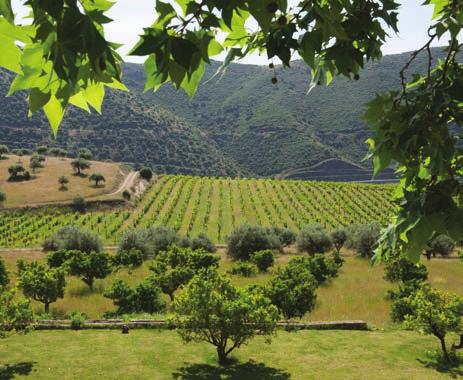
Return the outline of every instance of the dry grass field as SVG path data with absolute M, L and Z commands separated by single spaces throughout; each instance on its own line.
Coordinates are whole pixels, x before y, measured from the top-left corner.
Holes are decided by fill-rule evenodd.
M 109 194 L 116 190 L 119 185 L 127 174 L 128 170 L 119 164 L 91 161 L 91 168 L 85 172 L 89 175 L 93 173 L 101 173 L 106 179 L 104 186 L 95 187 L 92 181 L 91 183 L 87 176 L 75 176 L 71 164 L 72 159 L 51 157 L 47 156 L 43 168 L 38 169 L 34 175 L 29 167 L 30 156 L 24 156 L 20 157 L 11 155 L 5 159 L 0 161 L 0 190 L 6 193 L 7 199 L 3 206 L 9 208 L 68 202 L 78 195 L 87 198 L 92 198 L 102 196 Z M 31 173 L 33 177 L 30 181 L 12 182 L 8 182 L 8 168 L 12 165 L 20 162 Z M 69 183 L 65 191 L 59 189 L 58 178 L 61 176 L 67 176 Z
M 395 286 L 383 279 L 384 271 L 382 266 L 372 267 L 368 260 L 350 256 L 346 257 L 346 261 L 337 278 L 317 290 L 317 305 L 314 311 L 306 315 L 303 319 L 307 321 L 325 321 L 359 319 L 367 321 L 369 325 L 383 328 L 391 324 L 389 316 L 390 304 L 385 297 L 385 292 Z M 68 277 L 65 297 L 51 305 L 51 310 L 58 318 L 75 311 L 80 311 L 85 313 L 91 318 L 101 317 L 102 313 L 115 309 L 111 301 L 103 297 L 104 290 L 110 286 L 115 279 L 119 278 L 132 284 L 136 284 L 150 274 L 148 261 L 141 268 L 131 271 L 123 269 L 103 280 L 96 280 L 94 290 L 90 291 L 86 285 L 79 279 L 75 277 Z M 463 296 L 463 264 L 454 259 L 436 259 L 425 263 L 429 271 L 429 279 L 432 285 L 440 288 L 459 293 Z M 1 253 L 14 280 L 14 273 L 16 269 L 16 260 L 20 259 L 33 260 L 45 260 L 45 253 L 30 251 L 14 251 Z M 237 276 L 232 276 L 234 282 L 240 286 L 246 286 L 252 284 L 264 284 L 270 279 L 271 273 L 248 278 Z M 220 271 L 226 273 L 234 264 L 226 258 L 222 249 L 221 253 Z M 283 265 L 295 255 L 287 254 L 278 257 L 276 267 Z M 42 312 L 42 304 L 35 304 L 36 312 Z

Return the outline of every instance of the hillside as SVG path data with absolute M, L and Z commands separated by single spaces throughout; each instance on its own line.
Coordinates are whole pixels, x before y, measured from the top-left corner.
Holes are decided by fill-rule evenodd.
M 27 114 L 27 106 L 23 95 L 21 94 L 6 98 L 0 96 L 0 144 L 5 144 L 12 148 L 33 148 L 39 145 L 59 146 L 71 150 L 84 146 L 92 150 L 96 159 L 149 165 L 159 173 L 170 172 L 190 174 L 221 175 L 236 175 L 241 172 L 234 163 L 224 157 L 215 143 L 203 132 L 159 106 L 151 104 L 141 99 L 137 93 L 108 91 L 103 107 L 102 115 L 90 114 L 78 109 L 72 109 L 66 115 L 56 141 L 52 136 L 48 125 L 43 115 L 38 115 L 28 119 Z M 0 70 L 0 94 L 6 94 L 12 75 Z
M 16 95 L 10 98 L 0 98 L 0 142 L 13 147 L 30 147 L 47 142 L 71 149 L 84 145 L 95 151 L 97 159 L 149 164 L 158 172 L 210 175 L 223 175 L 272 176 L 285 171 L 311 166 L 331 158 L 344 159 L 368 168 L 369 163 L 362 162 L 366 149 L 365 140 L 370 134 L 368 126 L 362 121 L 364 106 L 376 93 L 397 87 L 399 71 L 410 55 L 406 54 L 385 56 L 382 61 L 366 65 L 358 82 L 337 77 L 330 87 L 319 87 L 306 96 L 310 74 L 301 62 L 294 62 L 290 70 L 277 67 L 278 85 L 272 85 L 270 80 L 273 74 L 268 68 L 260 66 L 232 64 L 224 76 L 207 82 L 218 66 L 217 62 L 212 63 L 195 98 L 191 101 L 182 93 L 176 92 L 169 84 L 156 93 L 143 93 L 145 78 L 142 65 L 126 64 L 124 68 L 124 80 L 132 93 L 110 92 L 105 101 L 102 115 L 88 115 L 82 110 L 72 110 L 67 115 L 57 141 L 53 141 L 43 117 L 27 118 L 23 96 Z M 12 76 L 3 71 L 0 75 L 0 94 L 5 94 Z M 425 61 L 420 56 L 413 71 L 425 68 Z
M 394 211 L 392 197 L 395 187 L 391 185 L 381 185 L 262 179 L 239 179 L 168 175 L 159 177 L 145 194 L 134 210 L 100 210 L 84 213 L 41 210 L 30 212 L 0 212 L 0 247 L 28 247 L 40 245 L 42 241 L 62 227 L 71 223 L 81 226 L 98 233 L 105 242 L 112 244 L 118 242 L 124 231 L 130 228 L 140 227 L 144 228 L 156 225 L 170 226 L 183 235 L 194 236 L 202 232 L 209 236 L 215 243 L 224 243 L 233 229 L 244 223 L 266 226 L 285 226 L 297 232 L 305 224 L 320 223 L 330 230 L 342 226 L 376 221 L 386 223 Z
M 43 168 L 38 168 L 34 174 L 29 167 L 29 156 L 18 157 L 11 154 L 5 159 L 0 160 L 0 190 L 6 194 L 6 201 L 2 206 L 9 208 L 68 202 L 73 200 L 77 195 L 90 199 L 101 198 L 116 191 L 130 170 L 120 164 L 92 161 L 91 166 L 87 173 L 100 173 L 105 177 L 106 181 L 97 187 L 89 180 L 88 175 L 82 176 L 75 176 L 71 165 L 72 159 L 47 157 Z M 30 171 L 32 178 L 27 181 L 8 181 L 8 168 L 20 162 L 25 169 Z M 57 179 L 64 175 L 70 182 L 61 190 Z M 121 199 L 120 194 L 115 194 L 113 198 Z

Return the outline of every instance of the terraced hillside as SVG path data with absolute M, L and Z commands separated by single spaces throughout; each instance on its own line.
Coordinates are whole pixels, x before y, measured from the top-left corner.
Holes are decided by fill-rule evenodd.
M 237 226 L 243 223 L 257 224 L 267 226 L 286 226 L 296 231 L 303 225 L 311 223 L 321 223 L 330 229 L 351 224 L 375 221 L 386 222 L 395 207 L 391 201 L 394 189 L 394 185 L 380 185 L 262 179 L 238 179 L 167 175 L 159 178 L 146 193 L 136 209 L 131 211 L 122 210 L 90 212 L 86 214 L 37 211 L 29 211 L 0 214 L 0 247 L 26 247 L 40 245 L 43 239 L 51 235 L 61 227 L 68 224 L 76 224 L 96 231 L 106 243 L 116 243 L 125 229 L 136 227 L 147 227 L 155 225 L 163 225 L 173 227 L 182 234 L 195 235 L 204 231 L 214 242 L 224 242 L 227 235 Z

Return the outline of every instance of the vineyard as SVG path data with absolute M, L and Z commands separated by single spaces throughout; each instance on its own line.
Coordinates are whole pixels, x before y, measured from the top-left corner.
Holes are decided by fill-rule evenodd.
M 161 176 L 148 190 L 134 210 L 97 211 L 84 214 L 77 213 L 17 211 L 13 213 L 0 212 L 0 247 L 27 247 L 38 246 L 43 240 L 65 225 L 73 224 L 84 227 L 98 233 L 106 244 L 116 243 L 124 230 L 136 227 L 142 228 L 157 225 L 164 225 L 176 229 L 180 234 L 195 235 L 204 231 L 214 242 L 224 242 L 226 237 L 234 228 L 243 223 L 256 224 L 266 226 L 285 226 L 296 231 L 306 224 L 321 223 L 329 229 L 356 223 L 365 223 L 374 221 L 385 222 L 394 210 L 392 200 L 394 185 L 377 185 L 260 179 L 245 179 L 213 178 L 171 175 Z

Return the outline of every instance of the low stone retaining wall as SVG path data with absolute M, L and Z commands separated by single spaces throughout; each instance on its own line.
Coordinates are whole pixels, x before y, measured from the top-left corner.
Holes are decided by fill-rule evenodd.
M 172 329 L 176 327 L 164 320 L 134 320 L 126 321 L 118 319 L 105 320 L 102 319 L 98 320 L 87 320 L 82 328 L 85 329 L 121 329 L 124 325 L 131 329 Z M 300 322 L 288 322 L 282 321 L 277 323 L 277 326 L 282 329 L 291 330 L 368 330 L 367 322 L 359 320 L 352 321 L 339 321 L 298 323 Z M 71 320 L 42 320 L 37 322 L 35 328 L 38 330 L 50 330 L 71 329 Z

